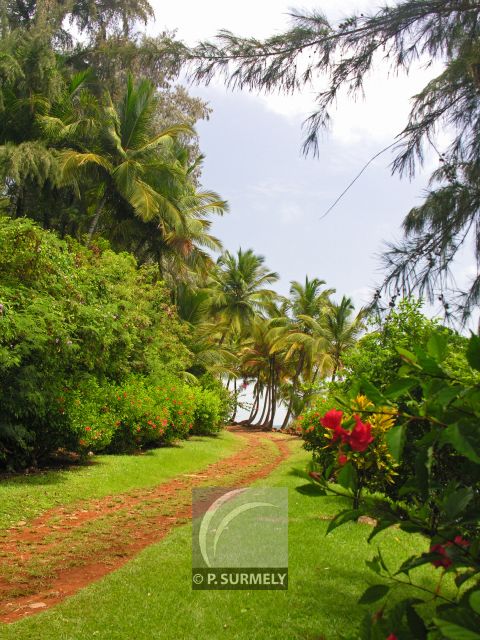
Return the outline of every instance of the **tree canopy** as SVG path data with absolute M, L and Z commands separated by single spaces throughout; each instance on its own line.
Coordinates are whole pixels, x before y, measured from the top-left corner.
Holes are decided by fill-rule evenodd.
M 440 61 L 443 66 L 441 73 L 432 79 L 413 100 L 408 122 L 397 137 L 392 171 L 412 177 L 423 163 L 428 148 L 438 155 L 440 167 L 432 174 L 430 189 L 422 205 L 409 212 L 404 221 L 404 241 L 390 246 L 385 255 L 387 270 L 384 287 L 389 290 L 407 293 L 415 289 L 431 298 L 449 290 L 465 319 L 480 299 L 480 276 L 479 271 L 465 290 L 458 290 L 450 276 L 450 270 L 461 246 L 474 235 L 473 249 L 476 262 L 480 263 L 478 177 L 479 75 L 480 65 L 479 30 L 480 4 L 467 0 L 402 0 L 367 14 L 354 14 L 334 25 L 319 11 L 291 13 L 292 25 L 288 31 L 263 40 L 239 37 L 228 31 L 221 31 L 215 41 L 201 43 L 189 52 L 193 76 L 197 81 L 206 82 L 221 73 L 229 86 L 270 91 L 279 90 L 291 93 L 307 86 L 318 87 L 326 76 L 327 88 L 318 90 L 315 110 L 305 123 L 304 152 L 320 153 L 319 132 L 328 126 L 335 101 L 343 91 L 350 97 L 362 94 L 367 76 L 379 66 L 410 72 L 415 66 Z M 448 131 L 449 141 L 442 145 L 437 136 L 440 130 Z

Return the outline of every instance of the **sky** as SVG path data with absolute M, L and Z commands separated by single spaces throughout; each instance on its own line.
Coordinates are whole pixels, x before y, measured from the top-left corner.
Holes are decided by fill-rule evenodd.
M 202 179 L 204 187 L 217 191 L 230 204 L 230 213 L 215 221 L 213 231 L 230 251 L 249 248 L 265 256 L 268 267 L 281 275 L 277 289 L 282 294 L 288 294 L 290 280 L 318 277 L 337 290 L 337 296 L 350 295 L 358 307 L 368 302 L 375 287 L 382 279 L 380 255 L 385 242 L 401 238 L 400 224 L 406 213 L 421 202 L 428 176 L 439 160 L 432 155 L 412 183 L 391 175 L 389 167 L 393 157 L 388 151 L 376 159 L 328 216 L 321 220 L 322 215 L 371 157 L 391 143 L 406 123 L 410 98 L 438 71 L 438 67 L 427 71 L 419 66 L 408 77 L 391 75 L 382 63 L 379 72 L 367 80 L 365 100 L 339 99 L 331 130 L 323 136 L 319 159 L 301 156 L 302 122 L 314 109 L 314 89 L 295 95 L 266 95 L 226 90 L 221 81 L 215 80 L 209 87 L 193 85 L 188 91 L 208 102 L 213 111 L 209 120 L 197 124 L 201 148 L 206 157 Z M 157 19 L 147 27 L 150 34 L 176 29 L 177 37 L 190 45 L 213 36 L 223 27 L 243 36 L 265 37 L 285 29 L 289 25 L 288 10 L 293 6 L 298 9 L 319 9 L 332 19 L 341 19 L 353 11 L 370 11 L 378 6 L 377 0 L 305 0 L 297 5 L 281 0 L 244 0 L 240 3 L 217 0 L 163 2 L 153 0 Z M 467 263 L 461 267 L 466 273 L 470 267 Z

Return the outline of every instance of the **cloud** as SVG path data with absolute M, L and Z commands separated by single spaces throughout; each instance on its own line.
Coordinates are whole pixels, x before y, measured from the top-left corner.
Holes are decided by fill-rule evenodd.
M 289 203 L 281 206 L 279 211 L 280 217 L 281 222 L 285 225 L 289 225 L 293 223 L 297 223 L 304 218 L 305 213 L 303 209 L 298 205 L 294 203 Z

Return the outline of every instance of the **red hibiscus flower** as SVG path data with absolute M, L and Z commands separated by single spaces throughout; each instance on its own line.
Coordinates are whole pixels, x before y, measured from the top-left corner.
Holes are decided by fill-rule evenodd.
M 430 553 L 437 554 L 439 557 L 431 563 L 436 567 L 442 567 L 447 570 L 452 564 L 452 560 L 449 555 L 447 549 L 456 546 L 466 549 L 470 546 L 470 542 L 458 534 L 453 540 L 448 541 L 443 545 L 438 543 L 431 546 L 430 549 Z
M 430 547 L 430 553 L 438 555 L 438 559 L 431 562 L 436 568 L 441 567 L 446 569 L 450 567 L 452 563 L 452 561 L 448 556 L 446 549 L 443 545 L 439 544 L 435 544 Z
M 452 541 L 448 542 L 446 546 L 453 546 L 453 544 L 454 544 L 461 547 L 466 548 L 470 546 L 470 542 L 462 537 L 462 536 L 459 535 L 454 538 L 453 542 Z
M 365 451 L 374 439 L 371 433 L 371 425 L 368 423 L 362 423 L 358 415 L 355 415 L 355 425 L 352 431 L 347 435 L 347 441 L 351 448 L 355 451 L 361 452 Z
M 341 425 L 343 414 L 341 410 L 332 409 L 326 413 L 320 421 L 321 425 L 325 428 L 333 431 L 333 441 L 336 441 L 340 439 L 345 442 L 348 436 L 348 432 L 343 429 Z
M 343 466 L 344 465 L 348 462 L 348 458 L 345 454 L 341 453 L 340 453 L 338 457 L 338 461 L 339 465 Z

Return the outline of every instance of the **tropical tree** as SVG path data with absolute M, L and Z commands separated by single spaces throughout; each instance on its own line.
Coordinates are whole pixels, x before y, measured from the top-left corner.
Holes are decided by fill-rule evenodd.
M 364 322 L 366 315 L 366 311 L 362 309 L 356 316 L 353 316 L 354 310 L 354 305 L 350 298 L 343 296 L 340 303 L 331 303 L 326 311 L 321 331 L 326 343 L 326 351 L 331 361 L 331 377 L 333 382 L 343 365 L 343 357 L 346 351 L 352 347 L 365 327 Z
M 285 351 L 285 358 L 293 367 L 294 372 L 291 378 L 291 384 L 288 390 L 287 410 L 282 427 L 286 427 L 290 419 L 295 403 L 298 404 L 298 392 L 301 381 L 308 383 L 314 382 L 319 370 L 324 368 L 325 358 L 325 342 L 322 332 L 317 330 L 321 323 L 326 308 L 330 301 L 329 297 L 335 291 L 331 289 L 322 290 L 325 281 L 315 278 L 311 280 L 306 276 L 304 284 L 296 281 L 291 282 L 290 295 L 287 307 L 291 315 L 285 317 L 285 321 L 278 324 L 283 328 L 278 333 L 278 339 L 274 347 L 274 351 Z
M 212 310 L 216 315 L 221 326 L 220 342 L 222 343 L 230 332 L 242 333 L 250 327 L 256 315 L 263 312 L 276 295 L 274 291 L 265 287 L 279 279 L 278 274 L 267 269 L 264 265 L 265 260 L 263 256 L 257 255 L 250 249 L 244 251 L 240 248 L 236 255 L 227 251 L 221 255 L 217 262 L 217 268 L 212 274 L 210 288 L 212 299 Z
M 273 428 L 277 408 L 280 397 L 280 391 L 285 375 L 285 362 L 282 354 L 275 352 L 274 347 L 277 335 L 277 327 L 275 320 L 258 316 L 250 323 L 248 335 L 245 340 L 245 346 L 240 352 L 241 369 L 245 378 L 254 379 L 252 410 L 246 424 L 252 424 L 258 416 L 257 425 L 269 429 Z
M 327 87 L 317 92 L 317 107 L 306 123 L 304 150 L 319 153 L 318 134 L 330 121 L 330 109 L 343 89 L 352 95 L 362 93 L 365 79 L 371 71 L 382 65 L 394 72 L 411 70 L 421 59 L 443 62 L 443 69 L 413 99 L 408 122 L 396 139 L 396 154 L 392 171 L 413 176 L 423 161 L 427 147 L 439 156 L 440 167 L 432 176 L 432 189 L 423 204 L 410 212 L 404 222 L 405 240 L 398 245 L 391 246 L 384 258 L 389 269 L 383 287 L 402 290 L 404 294 L 417 287 L 431 298 L 449 285 L 455 291 L 456 287 L 448 277 L 452 263 L 466 240 L 472 238 L 476 263 L 480 265 L 480 243 L 474 241 L 478 235 L 480 200 L 478 189 L 480 147 L 478 138 L 480 70 L 480 8 L 478 3 L 455 0 L 401 0 L 368 13 L 357 13 L 333 25 L 320 11 L 304 12 L 292 11 L 292 29 L 262 41 L 254 38 L 240 38 L 227 31 L 220 32 L 216 43 L 202 43 L 190 52 L 194 77 L 199 81 L 209 81 L 216 73 L 223 73 L 229 85 L 259 90 L 292 92 L 312 83 L 321 75 L 327 75 Z M 477 267 L 476 274 L 460 295 L 459 305 L 465 319 L 480 299 L 480 274 Z M 435 136 L 446 127 L 451 132 L 446 143 Z
M 182 177 L 182 172 L 171 156 L 170 150 L 174 136 L 192 131 L 187 125 L 179 125 L 152 135 L 150 120 L 155 108 L 155 89 L 147 79 L 135 84 L 133 78 L 129 77 L 124 97 L 117 110 L 106 93 L 103 104 L 96 105 L 96 113 L 86 121 L 88 129 L 81 125 L 85 122 L 85 112 L 83 108 L 78 121 L 75 109 L 64 109 L 64 104 L 54 104 L 50 114 L 38 118 L 49 143 L 60 147 L 59 162 L 64 183 L 72 185 L 79 192 L 83 182 L 89 179 L 96 181 L 92 193 L 94 206 L 88 231 L 88 241 L 92 239 L 106 209 L 127 208 L 147 223 L 155 218 L 178 227 L 182 224 L 182 214 L 173 200 L 166 191 L 155 187 L 159 180 L 158 174 L 162 174 L 164 183 Z
M 187 345 L 192 355 L 192 363 L 188 371 L 198 377 L 206 372 L 219 376 L 235 377 L 238 360 L 236 354 L 226 345 L 221 345 L 215 338 L 215 326 L 212 321 L 211 310 L 211 301 L 208 289 L 178 281 L 176 286 L 172 289 L 172 293 L 178 315 L 186 324 L 189 330 L 189 336 L 187 340 Z

